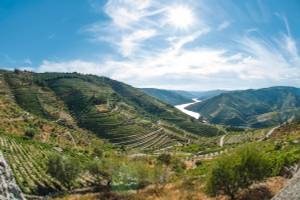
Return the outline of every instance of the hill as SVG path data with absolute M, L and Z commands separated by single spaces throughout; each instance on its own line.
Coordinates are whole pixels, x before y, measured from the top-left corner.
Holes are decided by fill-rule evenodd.
M 202 100 L 210 98 L 218 95 L 224 93 L 229 92 L 225 90 L 217 90 L 201 91 L 190 91 L 176 90 L 176 93 L 187 98 L 193 99 L 194 98 L 198 98 L 196 99 Z
M 218 134 L 218 129 L 212 126 L 203 124 L 199 121 L 193 119 L 174 108 L 148 95 L 137 89 L 125 84 L 105 77 L 101 77 L 90 75 L 83 75 L 75 73 L 46 73 L 42 74 L 18 71 L 14 72 L 2 71 L 0 75 L 3 92 L 6 92 L 6 103 L 10 103 L 5 107 L 1 107 L 0 112 L 4 113 L 8 113 L 8 108 L 21 110 L 19 114 L 14 112 L 14 116 L 6 116 L 7 121 L 19 119 L 25 126 L 26 124 L 23 119 L 25 115 L 35 116 L 37 119 L 50 122 L 56 126 L 58 124 L 66 129 L 76 130 L 80 128 L 89 131 L 100 138 L 105 139 L 115 144 L 125 146 L 129 148 L 156 149 L 171 146 L 178 143 L 184 143 L 197 138 L 197 135 L 206 136 L 210 136 Z M 8 129 L 6 125 L 2 124 L 2 128 Z
M 198 112 L 209 121 L 216 124 L 223 124 L 237 126 L 264 127 L 275 125 L 283 122 L 300 112 L 300 89 L 291 87 L 270 87 L 272 88 L 267 88 L 255 90 L 250 90 L 227 92 L 193 105 L 188 108 L 194 111 Z
M 213 97 L 225 92 L 227 91 L 220 90 L 202 91 L 192 91 L 174 90 L 170 90 L 151 88 L 142 88 L 142 89 L 145 93 L 162 101 L 169 104 L 174 105 L 178 105 L 186 103 L 190 103 L 193 98 L 195 98 L 201 100 Z
M 191 101 L 191 98 L 189 98 L 180 94 L 176 91 L 160 89 L 150 88 L 143 88 L 142 90 L 147 94 L 160 100 L 166 103 L 173 105 L 177 105 L 181 104 L 188 103 Z

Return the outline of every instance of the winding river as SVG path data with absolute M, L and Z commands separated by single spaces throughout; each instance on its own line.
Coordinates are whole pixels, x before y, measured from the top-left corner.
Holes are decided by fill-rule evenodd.
M 176 105 L 175 108 L 179 109 L 179 110 L 188 115 L 195 118 L 195 119 L 199 119 L 200 118 L 200 114 L 186 109 L 186 107 L 187 107 L 194 104 L 198 102 L 199 102 L 201 101 L 197 99 L 193 99 L 192 98 L 193 102 L 184 104 Z

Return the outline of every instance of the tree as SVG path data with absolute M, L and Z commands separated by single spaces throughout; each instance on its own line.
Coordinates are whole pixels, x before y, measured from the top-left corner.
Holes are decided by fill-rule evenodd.
M 153 168 L 149 167 L 150 166 L 144 163 L 145 162 L 139 161 L 141 162 L 136 162 L 134 165 L 134 169 L 136 180 L 137 178 L 138 189 L 144 188 L 145 187 L 153 182 L 154 182 L 154 172 Z
M 80 166 L 79 162 L 75 159 L 70 158 L 61 156 L 57 154 L 54 154 L 49 157 L 47 173 L 51 174 L 50 175 L 69 187 L 70 188 L 73 182 L 78 176 L 80 173 Z
M 160 154 L 157 158 L 157 160 L 158 162 L 167 166 L 169 166 L 171 163 L 172 158 L 170 154 L 162 153 L 164 154 Z
M 109 170 L 106 169 L 104 163 L 97 159 L 93 161 L 89 164 L 88 171 L 94 176 L 95 176 L 98 183 L 99 184 L 101 184 L 101 180 L 106 179 L 107 181 L 107 185 L 110 186 L 112 181 L 112 175 Z
M 251 145 L 242 148 L 231 154 L 225 155 L 220 158 L 216 161 L 209 174 L 208 179 L 206 184 L 206 188 L 208 193 L 214 196 L 223 192 L 231 197 L 231 199 L 235 199 L 237 193 L 239 189 L 248 187 L 256 181 L 264 179 L 271 172 L 269 163 L 262 152 L 255 146 Z

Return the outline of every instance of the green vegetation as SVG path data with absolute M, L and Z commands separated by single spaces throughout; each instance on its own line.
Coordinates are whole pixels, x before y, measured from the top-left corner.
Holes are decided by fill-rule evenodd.
M 270 126 L 282 123 L 294 116 L 299 115 L 300 105 L 300 89 L 291 87 L 272 87 L 268 88 L 255 90 L 250 90 L 227 92 L 199 103 L 190 106 L 191 110 L 201 113 L 202 116 L 206 118 L 211 122 L 217 124 L 224 124 L 234 126 L 249 126 L 257 128 Z
M 166 103 L 173 105 L 177 105 L 186 103 L 190 103 L 192 100 L 192 98 L 188 98 L 183 96 L 179 94 L 175 91 L 158 89 L 152 88 L 143 88 L 142 90 L 147 94 L 160 100 Z
M 38 131 L 34 128 L 29 127 L 25 129 L 25 131 L 24 135 L 27 137 L 32 139 L 33 137 L 34 139 L 34 135 L 35 137 L 38 133 Z
M 70 158 L 56 154 L 52 154 L 48 159 L 47 173 L 51 174 L 50 175 L 69 187 L 72 185 L 73 181 L 77 178 L 78 178 L 80 171 L 80 163 L 78 160 Z
M 66 180 L 73 176 L 73 171 L 70 175 L 70 166 L 73 166 L 73 160 L 68 160 L 68 162 L 62 161 L 61 163 L 53 162 L 51 161 L 56 161 L 52 157 L 53 154 L 57 154 L 56 150 L 51 145 L 45 144 L 25 138 L 1 133 L 0 136 L 0 149 L 9 163 L 12 169 L 18 184 L 24 193 L 28 194 L 45 195 L 53 192 L 62 191 L 66 191 L 71 184 Z M 88 163 L 90 159 L 88 155 L 84 155 L 80 152 L 75 150 L 70 151 L 66 149 L 64 151 L 64 155 L 79 160 L 84 166 L 84 163 Z M 89 174 L 84 176 L 80 175 L 72 185 L 78 187 L 85 187 L 93 184 L 94 180 Z M 51 168 L 56 165 L 53 165 L 49 168 L 49 162 L 56 163 L 57 168 Z M 47 173 L 50 168 L 50 170 L 53 173 Z
M 71 128 L 70 133 L 75 129 L 83 128 L 94 133 L 101 138 L 107 139 L 111 142 L 118 145 L 125 146 L 129 149 L 141 149 L 147 151 L 151 151 L 172 146 L 179 143 L 183 144 L 188 142 L 197 140 L 197 135 L 210 136 L 221 134 L 216 127 L 204 124 L 187 116 L 171 106 L 166 104 L 147 95 L 141 91 L 128 85 L 104 77 L 100 77 L 89 75 L 82 75 L 75 73 L 47 73 L 39 74 L 28 72 L 18 71 L 16 72 L 4 72 L 1 77 L 6 90 L 12 95 L 8 98 L 13 104 L 28 112 L 28 116 L 50 121 L 54 121 L 58 124 L 67 128 Z M 43 136 L 43 131 L 39 127 L 35 130 Z M 67 137 L 71 136 L 66 131 Z M 44 130 L 43 125 L 40 125 Z
M 193 98 L 199 99 L 204 100 L 202 99 L 207 99 L 218 95 L 222 93 L 227 92 L 222 90 L 200 91 L 190 91 L 174 90 L 170 90 L 151 88 L 142 88 L 142 89 L 145 93 L 162 101 L 169 104 L 173 105 L 177 105 L 191 102 Z
M 261 152 L 256 146 L 245 146 L 238 150 L 232 154 L 225 155 L 217 159 L 213 167 L 208 176 L 207 186 L 207 192 L 213 195 L 219 194 L 223 192 L 231 197 L 231 199 L 235 199 L 235 197 L 239 189 L 248 187 L 256 181 L 261 180 L 270 175 L 270 167 L 269 163 L 265 157 Z
M 198 120 L 188 117 L 170 105 L 145 94 L 140 89 L 103 77 L 73 73 L 44 73 L 40 74 L 16 70 L 15 72 L 0 71 L 0 150 L 11 167 L 17 183 L 25 194 L 42 196 L 62 194 L 98 189 L 105 196 L 107 192 L 124 196 L 128 199 L 146 199 L 139 195 L 152 196 L 159 198 L 171 191 L 175 194 L 187 194 L 184 199 L 199 198 L 204 197 L 204 185 L 210 195 L 226 194 L 234 198 L 242 192 L 265 179 L 274 176 L 292 176 L 290 167 L 300 160 L 300 122 L 285 123 L 266 139 L 265 135 L 271 128 L 260 129 L 229 126 L 203 124 Z M 265 104 L 282 112 L 296 111 L 291 107 L 298 105 L 296 101 L 298 97 L 292 98 L 294 89 L 291 89 L 285 101 L 276 98 Z M 243 107 L 259 113 L 261 109 L 256 110 L 251 103 Z M 254 122 L 250 112 L 245 124 Z M 273 111 L 262 117 L 275 116 L 277 111 Z M 279 88 L 282 97 L 285 93 L 285 89 Z M 243 95 L 238 103 L 245 104 Z M 227 117 L 226 112 L 219 115 Z M 224 142 L 221 146 L 221 137 Z

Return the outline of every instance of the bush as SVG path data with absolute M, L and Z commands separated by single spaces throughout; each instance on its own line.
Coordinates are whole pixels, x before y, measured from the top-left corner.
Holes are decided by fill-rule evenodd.
M 96 146 L 93 150 L 93 155 L 99 157 L 97 158 L 102 158 L 104 154 L 103 150 L 101 148 L 97 147 Z
M 38 131 L 34 128 L 26 128 L 24 133 L 26 137 L 30 138 L 34 138 L 34 136 L 38 134 Z
M 215 162 L 209 174 L 208 179 L 206 184 L 206 188 L 208 193 L 214 196 L 221 193 L 225 193 L 231 197 L 231 199 L 235 199 L 236 194 L 239 189 L 248 187 L 255 182 L 263 179 L 271 174 L 270 165 L 264 155 L 256 146 L 250 145 L 251 146 L 246 146 L 238 150 L 232 154 L 222 156 Z
M 133 169 L 133 176 L 135 177 L 137 185 L 137 189 L 141 189 L 149 185 L 153 182 L 153 168 L 149 167 L 144 161 L 136 161 L 133 166 L 129 166 Z
M 197 160 L 195 163 L 196 166 L 198 167 L 203 165 L 203 162 L 201 160 Z
M 47 173 L 51 174 L 50 175 L 69 187 L 70 187 L 75 179 L 79 176 L 80 172 L 80 165 L 78 161 L 77 160 L 61 156 L 57 154 L 54 154 L 49 157 Z
M 182 173 L 186 168 L 186 167 L 185 163 L 181 160 L 177 158 L 178 159 L 174 159 L 172 162 L 172 169 L 177 173 Z
M 88 167 L 88 171 L 95 177 L 96 177 L 98 184 L 101 184 L 101 180 L 104 179 L 108 180 L 107 181 L 107 184 L 109 187 L 112 181 L 112 175 L 109 170 L 107 170 L 104 163 L 97 159 L 91 162 Z
M 164 153 L 160 155 L 159 155 L 157 159 L 158 162 L 167 166 L 169 166 L 171 163 L 172 158 L 170 154 L 166 154 Z

